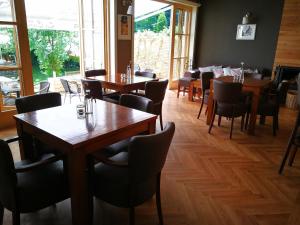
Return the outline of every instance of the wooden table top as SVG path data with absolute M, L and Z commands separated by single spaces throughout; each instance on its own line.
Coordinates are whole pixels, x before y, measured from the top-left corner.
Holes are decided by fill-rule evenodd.
M 109 76 L 111 77 L 106 76 L 102 76 L 88 77 L 88 79 L 95 79 L 100 81 L 104 83 L 112 84 L 116 84 L 122 86 L 130 85 L 135 84 L 144 83 L 150 81 L 157 80 L 159 79 L 147 78 L 149 77 L 136 76 L 132 76 L 128 79 L 121 78 L 121 74 L 117 74 L 114 76 Z
M 271 81 L 269 80 L 261 80 L 250 78 L 245 78 L 243 85 L 243 86 L 248 87 L 246 86 L 251 87 L 256 87 L 261 88 L 266 86 L 270 84 Z M 224 77 L 215 78 L 215 80 L 218 80 L 226 82 L 233 82 L 233 76 L 222 76 Z
M 94 113 L 83 119 L 77 119 L 76 104 L 69 105 L 65 105 L 27 113 L 15 115 L 14 118 L 23 124 L 33 126 L 46 135 L 55 137 L 54 139 L 62 143 L 67 145 L 67 147 L 79 147 L 89 140 L 96 138 L 104 138 L 108 135 L 114 135 L 114 131 L 119 130 L 119 131 L 129 126 L 142 122 L 154 120 L 156 119 L 156 115 L 151 114 L 114 104 L 99 100 L 98 99 L 94 105 Z

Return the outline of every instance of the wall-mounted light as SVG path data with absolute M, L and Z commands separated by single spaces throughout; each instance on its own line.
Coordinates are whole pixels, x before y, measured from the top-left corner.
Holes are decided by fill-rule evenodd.
M 243 24 L 248 24 L 252 23 L 251 18 L 252 18 L 252 14 L 249 12 L 247 12 L 243 18 L 242 23 Z
M 132 1 L 130 0 L 123 0 L 122 3 L 123 7 L 128 6 L 127 13 L 129 15 L 133 15 L 134 14 L 134 10 Z

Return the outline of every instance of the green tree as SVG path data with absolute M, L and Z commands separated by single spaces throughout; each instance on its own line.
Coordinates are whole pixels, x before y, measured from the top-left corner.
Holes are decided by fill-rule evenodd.
M 75 39 L 74 37 L 75 33 L 67 31 L 47 30 L 29 29 L 28 34 L 29 32 L 29 40 L 31 49 L 37 57 L 39 64 L 40 69 L 45 72 L 49 75 L 53 74 L 54 75 L 60 73 L 63 67 L 64 63 L 69 57 L 69 51 Z
M 157 33 L 161 31 L 167 27 L 167 20 L 166 16 L 164 12 L 162 12 L 158 15 L 157 22 L 154 26 L 154 31 L 157 32 Z

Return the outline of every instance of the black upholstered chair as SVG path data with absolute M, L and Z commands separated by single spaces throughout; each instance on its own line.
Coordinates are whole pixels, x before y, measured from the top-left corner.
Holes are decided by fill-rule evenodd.
M 38 110 L 59 106 L 61 105 L 61 97 L 60 93 L 47 93 L 43 94 L 21 97 L 22 98 L 17 98 L 15 103 L 16 105 L 17 113 L 25 113 Z M 40 159 L 41 155 L 52 153 L 56 154 L 57 150 L 53 148 L 48 146 L 40 141 L 33 136 L 25 132 L 21 131 L 22 132 L 21 136 L 21 140 L 19 140 L 23 142 L 24 149 L 23 150 L 25 159 L 36 160 Z
M 94 70 L 89 70 L 85 71 L 85 76 L 86 78 L 90 77 L 99 76 L 106 76 L 107 74 L 106 70 L 104 69 L 96 69 Z
M 134 225 L 135 220 L 134 209 L 139 205 L 152 198 L 153 195 L 156 194 L 156 201 L 159 220 L 159 224 L 163 225 L 163 218 L 161 206 L 160 189 L 160 183 L 161 171 L 166 160 L 167 155 L 175 130 L 175 123 L 167 123 L 167 124 L 164 130 L 158 133 L 150 135 L 143 135 L 132 137 L 128 146 L 128 151 L 120 153 L 106 160 L 98 159 L 96 155 L 93 159 L 99 160 L 103 162 L 94 165 L 94 162 L 90 162 L 91 185 L 94 196 L 108 203 L 118 207 L 128 208 L 130 209 L 129 224 Z
M 122 94 L 120 98 L 119 103 L 120 105 L 138 110 L 150 113 L 152 113 L 153 109 L 153 104 L 152 100 L 149 99 L 144 97 L 130 94 Z M 123 151 L 127 151 L 128 146 L 130 141 L 130 138 L 118 142 L 114 144 L 110 145 L 99 151 L 99 154 L 101 154 L 105 157 L 110 157 L 119 153 Z
M 197 117 L 199 120 L 203 106 L 204 102 L 206 104 L 208 104 L 208 100 L 210 92 L 210 80 L 214 78 L 214 76 L 213 72 L 203 72 L 201 76 L 201 83 L 202 99 L 200 109 Z
M 137 76 L 139 76 L 151 78 L 155 79 L 156 78 L 156 74 L 152 72 L 144 71 L 136 71 L 135 74 Z
M 161 130 L 163 130 L 162 110 L 162 108 L 163 102 L 168 84 L 168 80 L 164 80 L 162 81 L 150 81 L 145 84 L 145 97 L 151 99 L 153 102 L 153 114 L 159 115 L 160 119 L 160 122 Z
M 77 82 L 73 81 L 69 81 L 64 79 L 60 79 L 60 80 L 65 92 L 64 103 L 65 103 L 66 98 L 67 94 L 68 94 L 70 98 L 70 102 L 71 104 L 72 97 L 77 96 L 78 96 L 80 101 L 81 101 L 81 97 L 80 96 L 81 92 L 81 88 L 79 84 Z
M 12 213 L 13 225 L 20 225 L 20 213 L 27 213 L 36 211 L 47 207 L 69 198 L 67 179 L 64 172 L 63 163 L 60 156 L 48 158 L 42 158 L 40 161 L 32 162 L 28 160 L 21 161 L 14 164 L 13 158 L 7 142 L 0 140 L 0 218 L 0 224 L 2 225 L 4 208 L 9 209 Z
M 268 116 L 272 116 L 273 118 L 273 133 L 274 137 L 276 135 L 276 131 L 279 127 L 279 122 L 278 120 L 280 105 L 282 101 L 283 96 L 286 96 L 286 93 L 288 89 L 289 83 L 287 82 L 281 82 L 278 86 L 277 90 L 273 91 L 275 92 L 267 93 L 261 97 L 259 104 L 257 114 L 260 115 L 260 124 L 264 124 L 265 122 L 265 117 Z
M 189 91 L 190 86 L 191 82 L 200 78 L 200 71 L 198 70 L 189 70 L 191 71 L 186 71 L 183 76 L 183 77 L 178 80 L 178 87 L 177 94 L 177 98 L 179 98 L 180 91 L 181 93 L 182 91 L 184 96 L 185 94 L 185 93 Z M 193 90 L 193 94 L 194 92 L 196 90 Z
M 242 131 L 244 127 L 244 122 L 245 116 L 248 110 L 248 105 L 245 103 L 247 102 L 244 98 L 242 92 L 242 83 L 232 83 L 215 80 L 213 81 L 214 89 L 214 106 L 212 120 L 211 120 L 208 133 L 210 133 L 215 119 L 215 115 L 219 115 L 219 120 L 218 125 L 220 125 L 220 120 L 222 116 L 224 116 L 231 119 L 230 139 L 232 138 L 232 134 L 234 121 L 234 118 L 242 116 L 241 127 Z

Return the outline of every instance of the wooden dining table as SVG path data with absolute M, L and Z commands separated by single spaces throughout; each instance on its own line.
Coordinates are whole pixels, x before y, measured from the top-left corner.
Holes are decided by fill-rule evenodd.
M 255 134 L 255 128 L 257 116 L 257 112 L 259 103 L 259 101 L 262 91 L 270 85 L 271 81 L 269 80 L 261 80 L 250 78 L 245 78 L 242 88 L 243 91 L 248 91 L 252 93 L 252 97 L 251 108 L 249 123 L 248 128 L 247 130 L 248 134 L 253 135 Z M 213 81 L 214 79 L 212 79 L 210 85 L 210 93 L 208 101 L 208 110 L 206 122 L 208 126 L 210 124 L 213 112 Z M 231 76 L 223 76 L 225 77 L 215 78 L 215 81 L 216 80 L 220 80 L 226 82 L 233 82 L 233 77 Z
M 86 174 L 87 165 L 86 156 L 89 154 L 99 150 L 106 146 L 138 134 L 142 132 L 155 133 L 155 127 L 156 115 L 151 114 L 103 101 L 97 100 L 93 108 L 93 114 L 88 115 L 84 118 L 78 118 L 76 110 L 76 104 L 66 105 L 15 115 L 14 117 L 16 121 L 18 135 L 21 137 L 20 146 L 21 157 L 24 156 L 23 151 L 26 139 L 22 139 L 23 133 L 31 134 L 46 144 L 58 149 L 66 154 L 68 161 L 68 172 L 71 198 L 72 220 L 72 225 L 88 225 L 92 224 L 89 215 L 90 208 L 88 202 L 87 172 Z
M 155 81 L 159 79 L 155 78 L 152 78 L 140 76 L 137 76 L 133 75 L 126 78 L 121 77 L 121 73 L 117 73 L 117 74 L 109 76 L 102 76 L 88 77 L 88 79 L 98 80 L 101 81 L 103 89 L 104 88 L 109 89 L 117 91 L 121 93 L 127 93 L 136 90 L 140 89 L 144 89 L 145 85 L 146 82 L 151 81 Z

